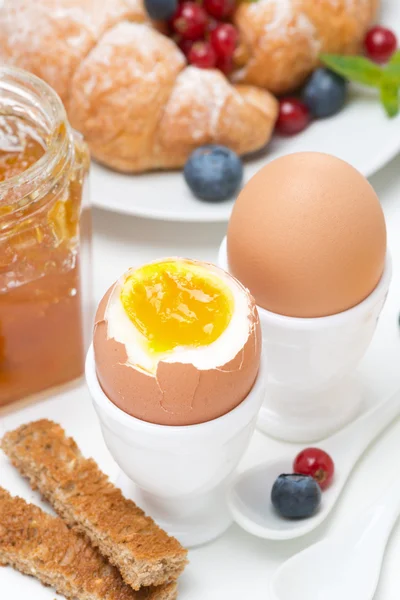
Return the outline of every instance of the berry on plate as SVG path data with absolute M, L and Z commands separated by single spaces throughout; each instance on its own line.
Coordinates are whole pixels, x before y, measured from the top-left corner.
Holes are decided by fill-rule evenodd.
M 236 28 L 231 24 L 226 23 L 218 25 L 211 33 L 210 41 L 218 57 L 227 58 L 233 56 L 238 40 L 238 33 Z
M 217 26 L 218 28 L 219 23 L 217 20 L 212 17 L 209 17 L 206 29 L 206 35 L 211 33 Z
M 243 178 L 243 165 L 241 160 L 236 153 L 226 147 L 218 145 L 206 145 L 197 149 L 191 154 L 184 167 L 184 176 L 187 183 L 193 194 L 200 199 L 212 202 L 217 202 L 225 200 L 233 196 L 240 186 Z
M 311 447 L 305 449 L 298 454 L 294 461 L 293 466 L 294 471 L 297 473 L 313 477 L 323 491 L 325 489 L 330 485 L 334 475 L 334 463 L 331 457 L 323 450 Z
M 187 58 L 194 43 L 193 41 L 185 39 L 180 39 L 176 40 L 178 46 L 184 54 Z
M 187 55 L 188 61 L 196 67 L 205 69 L 214 68 L 216 64 L 216 54 L 209 41 L 198 41 L 193 43 L 193 44 Z
M 299 99 L 287 97 L 289 98 L 281 98 L 279 105 L 279 112 L 276 124 L 276 130 L 280 133 L 286 135 L 291 135 L 299 133 L 305 129 L 310 122 L 311 118 L 310 112 L 306 104 Z
M 144 0 L 145 9 L 152 20 L 167 20 L 171 19 L 177 10 L 178 2 L 177 0 Z
M 271 492 L 271 501 L 276 511 L 282 516 L 286 518 L 298 519 L 311 517 L 316 512 L 320 505 L 321 501 L 321 491 L 319 486 L 313 478 L 309 476 L 297 474 L 282 474 L 276 479 Z
M 318 68 L 311 76 L 303 90 L 302 96 L 303 100 L 308 107 L 312 115 L 317 118 L 323 118 L 331 116 L 337 113 L 343 108 L 347 95 L 347 83 L 345 79 L 339 75 L 328 69 L 322 68 Z
M 184 39 L 195 41 L 202 38 L 205 34 L 207 23 L 207 14 L 201 6 L 194 2 L 185 2 L 179 4 L 178 8 L 172 18 L 171 23 L 172 29 Z
M 225 19 L 231 16 L 235 9 L 236 4 L 236 0 L 204 0 L 204 7 L 208 14 L 218 19 Z
M 233 58 L 231 57 L 217 57 L 216 66 L 219 70 L 227 76 L 231 73 L 234 67 Z
M 387 63 L 397 48 L 397 39 L 395 34 L 390 29 L 380 26 L 375 26 L 368 31 L 364 41 L 365 54 L 372 60 L 378 63 Z

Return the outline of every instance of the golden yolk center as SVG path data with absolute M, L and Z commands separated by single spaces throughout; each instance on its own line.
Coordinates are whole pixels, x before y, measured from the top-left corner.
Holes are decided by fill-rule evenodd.
M 123 285 L 121 293 L 121 302 L 128 316 L 140 333 L 146 338 L 149 351 L 156 353 L 163 353 L 171 351 L 178 347 L 193 347 L 206 346 L 217 340 L 227 327 L 233 314 L 234 298 L 231 289 L 211 271 L 193 263 L 181 261 L 167 261 L 144 266 L 128 276 Z

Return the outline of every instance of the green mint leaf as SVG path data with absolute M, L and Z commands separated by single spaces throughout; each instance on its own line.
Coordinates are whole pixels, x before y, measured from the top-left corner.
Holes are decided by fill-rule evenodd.
M 328 54 L 322 54 L 320 57 L 321 62 L 333 71 L 351 81 L 357 82 L 369 86 L 379 88 L 382 82 L 384 71 L 380 66 L 364 57 L 358 56 L 347 56 Z
M 400 87 L 400 52 L 396 52 L 392 57 L 388 63 L 384 68 L 385 75 L 385 79 L 392 81 L 392 83 L 397 83 Z
M 380 95 L 381 101 L 389 118 L 392 118 L 398 115 L 400 109 L 399 94 L 399 86 L 395 84 L 390 81 L 384 81 L 381 86 L 380 91 Z
M 387 65 L 384 72 L 384 81 L 386 81 L 390 82 L 394 85 L 400 86 L 400 64 L 398 65 Z
M 388 64 L 388 66 L 400 66 L 400 51 L 398 51 L 394 53 L 390 60 Z

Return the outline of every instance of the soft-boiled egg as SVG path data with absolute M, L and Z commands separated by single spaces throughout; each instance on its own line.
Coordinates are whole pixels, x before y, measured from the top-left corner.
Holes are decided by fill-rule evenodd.
M 254 300 L 246 289 L 232 276 L 213 265 L 185 259 L 173 258 L 130 269 L 110 288 L 100 303 L 96 316 L 94 332 L 94 347 L 97 375 L 103 390 L 110 400 L 126 413 L 145 421 L 166 425 L 187 425 L 205 422 L 226 414 L 241 403 L 249 393 L 256 379 L 260 363 L 261 339 L 259 320 Z

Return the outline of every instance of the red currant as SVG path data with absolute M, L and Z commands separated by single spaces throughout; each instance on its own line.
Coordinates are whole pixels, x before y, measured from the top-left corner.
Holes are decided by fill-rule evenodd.
M 194 43 L 193 41 L 185 39 L 180 39 L 177 43 L 179 47 L 186 57 L 188 57 L 190 51 Z
M 276 130 L 280 133 L 286 135 L 291 135 L 296 134 L 304 130 L 310 122 L 311 118 L 308 107 L 302 101 L 295 98 L 282 98 L 280 101 L 278 118 L 276 124 Z
M 386 63 L 391 57 L 397 49 L 397 39 L 395 34 L 390 30 L 381 26 L 375 26 L 368 31 L 364 41 L 365 52 L 370 59 L 378 63 Z
M 216 67 L 223 73 L 227 76 L 232 72 L 234 66 L 232 57 L 217 57 Z
M 218 27 L 219 23 L 218 21 L 211 17 L 208 20 L 207 26 L 206 29 L 206 33 L 211 34 L 211 32 L 215 30 Z
M 238 40 L 238 33 L 235 27 L 230 24 L 220 24 L 211 32 L 210 41 L 218 57 L 222 57 L 224 58 L 233 56 Z
M 295 459 L 293 465 L 294 472 L 299 474 L 312 476 L 317 482 L 322 490 L 326 489 L 330 484 L 333 478 L 334 472 L 334 464 L 332 458 L 323 450 L 316 448 L 307 448 L 299 453 Z
M 188 59 L 190 63 L 199 68 L 206 69 L 215 67 L 216 63 L 216 55 L 210 43 L 206 41 L 199 41 L 194 43 L 188 55 Z
M 218 19 L 225 19 L 229 17 L 233 14 L 236 4 L 236 0 L 204 0 L 204 7 L 207 12 L 212 16 Z
M 195 41 L 203 37 L 207 26 L 207 16 L 203 8 L 194 2 L 184 2 L 178 6 L 177 10 L 171 21 L 171 24 L 174 31 L 184 39 Z

